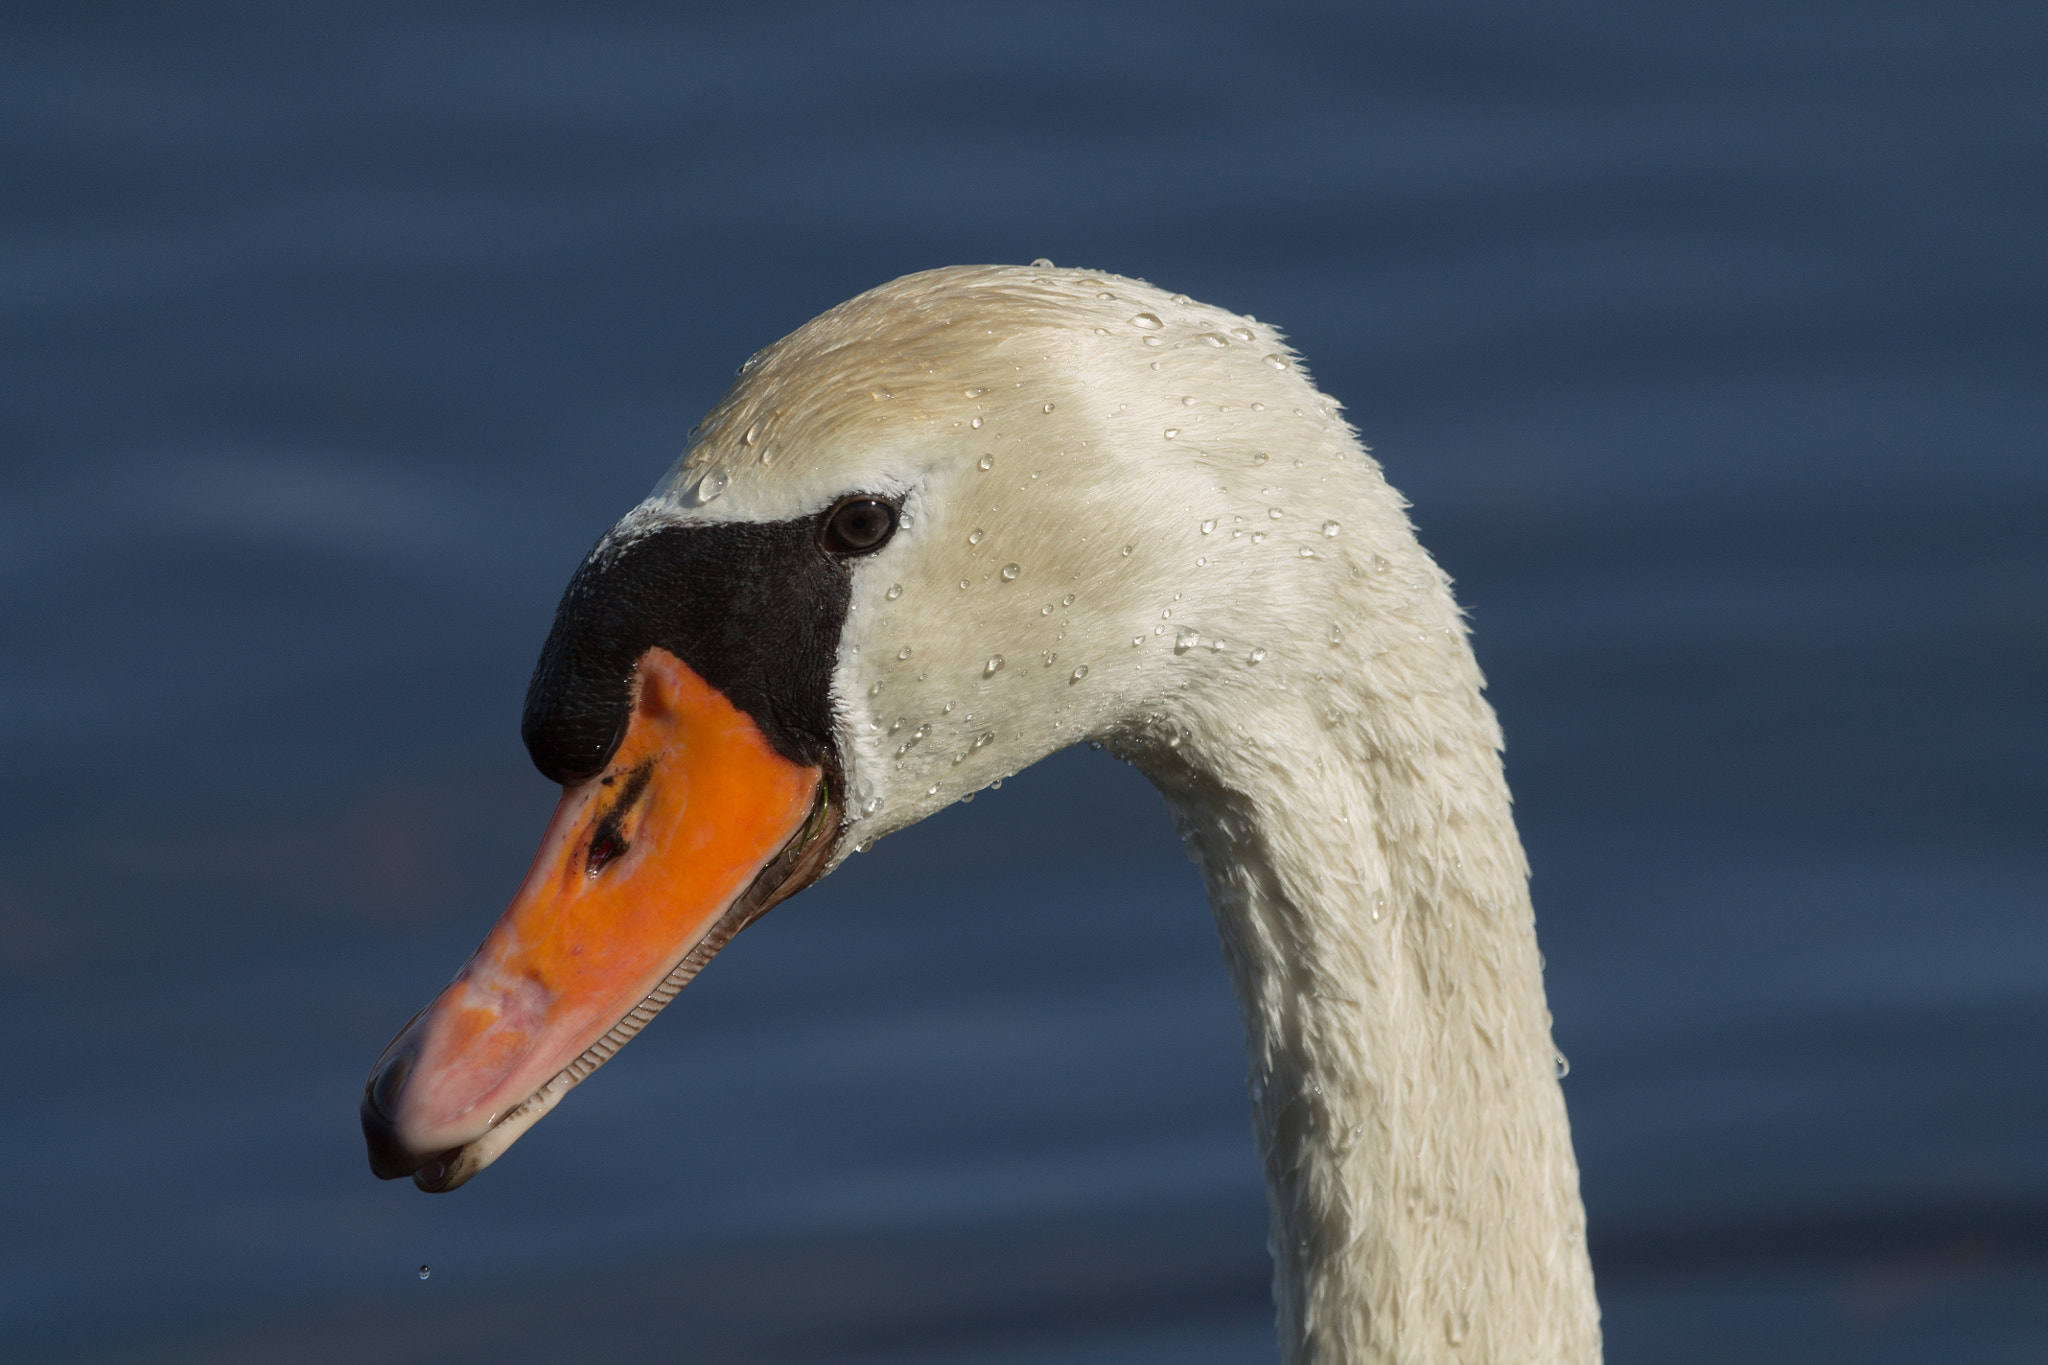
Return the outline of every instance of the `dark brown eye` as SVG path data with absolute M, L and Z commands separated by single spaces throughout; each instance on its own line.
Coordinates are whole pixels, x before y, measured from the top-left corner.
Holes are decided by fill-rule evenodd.
M 840 502 L 825 515 L 820 531 L 821 546 L 829 553 L 839 555 L 863 554 L 877 550 L 888 541 L 897 526 L 897 509 L 888 502 L 870 497 L 853 497 Z

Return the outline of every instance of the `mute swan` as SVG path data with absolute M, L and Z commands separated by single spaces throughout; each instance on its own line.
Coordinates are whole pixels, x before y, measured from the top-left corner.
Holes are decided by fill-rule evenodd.
M 833 309 L 751 359 L 670 474 L 602 539 L 569 584 L 531 685 L 522 733 L 536 764 L 565 790 L 531 869 L 503 918 L 450 986 L 392 1042 L 366 1084 L 362 1118 L 375 1174 L 449 1190 L 484 1168 L 652 1017 L 741 927 L 860 848 L 1080 739 L 1110 745 L 1162 791 L 1208 888 L 1247 1033 L 1253 1122 L 1268 1182 L 1280 1341 L 1287 1362 L 1596 1361 L 1602 1349 L 1577 1180 L 1497 726 L 1446 578 L 1416 541 L 1399 496 L 1274 328 L 1129 279 L 1037 266 L 950 268 L 903 277 Z

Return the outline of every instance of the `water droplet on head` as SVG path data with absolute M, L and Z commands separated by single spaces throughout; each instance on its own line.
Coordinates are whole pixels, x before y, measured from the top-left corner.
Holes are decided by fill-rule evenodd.
M 1041 257 L 1034 259 L 1031 263 L 1032 268 L 1043 269 L 1050 269 L 1055 268 L 1054 264 L 1050 259 Z
M 1177 632 L 1174 645 L 1175 654 L 1184 654 L 1194 647 L 1199 638 L 1198 632 L 1190 628 L 1184 628 Z
M 1177 438 L 1181 431 L 1178 428 L 1170 427 L 1165 429 L 1164 434 L 1164 439 L 1171 440 Z
M 1268 515 L 1270 519 L 1277 520 L 1282 518 L 1284 514 L 1280 507 L 1269 507 Z
M 942 714 L 948 714 L 955 709 L 957 702 L 949 700 L 942 708 Z
M 1269 461 L 1270 456 L 1267 452 L 1262 451 L 1255 452 L 1252 458 L 1252 463 L 1256 466 L 1263 465 Z
M 704 505 L 716 500 L 726 488 L 728 480 L 727 472 L 722 469 L 714 469 L 705 475 L 698 483 L 693 492 L 693 502 L 697 505 Z
M 983 424 L 983 419 L 977 415 L 970 421 L 970 426 L 975 429 L 979 429 Z
M 1158 330 L 1163 327 L 1163 323 L 1157 315 L 1150 312 L 1140 312 L 1130 319 L 1132 325 L 1147 330 Z
M 1340 625 L 1334 623 L 1330 626 L 1327 636 L 1328 642 L 1333 645 L 1342 643 L 1344 636 Z
M 1560 1052 L 1555 1054 L 1554 1062 L 1555 1076 L 1559 1079 L 1563 1079 L 1569 1074 L 1570 1064 L 1567 1058 Z
M 870 697 L 878 696 L 885 686 L 884 682 L 878 681 L 871 686 L 869 693 Z
M 1122 556 L 1127 557 L 1131 555 L 1135 546 L 1127 544 L 1121 551 Z
M 898 660 L 906 660 L 911 657 L 913 652 L 912 647 L 906 645 L 899 650 L 897 656 Z
M 1240 327 L 1230 329 L 1231 334 L 1242 341 L 1249 342 L 1255 339 L 1253 332 L 1246 328 Z
M 978 528 L 971 532 L 967 539 L 970 545 L 978 545 L 985 536 L 985 531 Z
M 939 784 L 934 784 L 928 788 L 927 793 L 928 797 L 937 795 L 939 791 Z
M 1266 363 L 1277 370 L 1285 371 L 1290 368 L 1291 362 L 1285 357 L 1278 354 L 1269 354 L 1264 357 Z
M 1081 665 L 1076 668 L 1070 676 L 1070 682 L 1077 682 L 1085 678 L 1089 672 L 1089 667 L 1086 665 Z
M 1004 656 L 997 655 L 989 658 L 984 667 L 984 677 L 991 677 L 1005 666 Z
M 868 800 L 863 807 L 863 813 L 867 815 L 873 815 L 880 809 L 884 799 L 878 796 Z
M 1063 598 L 1061 606 L 1070 606 L 1076 601 L 1076 594 L 1070 593 Z
M 1314 558 L 1316 553 L 1312 547 L 1305 546 L 1298 548 L 1298 556 L 1305 558 Z
M 1255 664 L 1263 662 L 1268 656 L 1267 650 L 1261 648 L 1252 649 L 1248 657 L 1250 663 Z
M 755 445 L 761 433 L 763 425 L 762 421 L 756 420 L 746 430 L 742 437 L 742 443 L 750 447 Z
M 1229 344 L 1227 339 L 1220 334 L 1213 332 L 1200 334 L 1198 339 L 1211 347 L 1222 348 Z
M 987 390 L 982 387 L 971 387 L 964 390 L 964 396 L 968 398 L 976 398 L 983 395 Z
M 1261 543 L 1265 538 L 1265 533 L 1261 531 L 1257 532 L 1253 532 L 1251 536 L 1253 543 Z
M 891 586 L 887 591 L 885 595 L 887 599 L 893 601 L 899 599 L 903 592 L 903 586 L 899 583 Z
M 1006 581 L 1013 581 L 1021 574 L 1021 566 L 1015 562 L 1005 566 L 1001 571 L 1001 577 Z
M 1048 402 L 1042 405 L 1042 412 L 1048 414 L 1055 412 L 1055 403 Z
M 1196 405 L 1197 399 L 1192 396 L 1184 396 L 1181 404 L 1185 407 L 1191 407 Z
M 1340 523 L 1334 520 L 1326 520 L 1321 527 L 1321 532 L 1326 537 L 1334 538 L 1338 535 L 1341 529 Z
M 1053 610 L 1052 604 L 1047 604 L 1041 607 L 1041 616 L 1049 616 Z
M 1205 535 L 1209 534 L 1213 532 L 1217 523 L 1214 519 L 1206 519 L 1201 523 L 1200 528 L 1201 533 Z
M 993 463 L 993 458 L 992 454 L 985 454 L 978 463 L 980 469 L 984 471 L 991 470 Z

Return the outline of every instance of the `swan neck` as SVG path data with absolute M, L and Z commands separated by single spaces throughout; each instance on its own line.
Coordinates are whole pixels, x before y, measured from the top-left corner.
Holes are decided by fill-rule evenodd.
M 1267 1174 L 1282 1352 L 1289 1365 L 1453 1361 L 1597 1362 L 1600 1336 L 1575 1165 L 1543 991 L 1524 857 L 1511 817 L 1496 726 L 1460 628 L 1424 637 L 1427 660 L 1372 659 L 1347 683 L 1305 673 L 1269 679 L 1256 732 L 1218 715 L 1188 717 L 1173 743 L 1140 760 L 1167 796 L 1191 856 L 1205 877 L 1245 1024 L 1255 1133 Z M 1400 677 L 1427 675 L 1430 689 L 1403 689 Z

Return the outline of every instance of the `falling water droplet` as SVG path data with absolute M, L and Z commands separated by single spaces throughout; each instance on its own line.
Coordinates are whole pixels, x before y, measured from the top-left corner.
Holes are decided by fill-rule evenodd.
M 1263 648 L 1255 648 L 1250 651 L 1249 658 L 1250 663 L 1255 664 L 1262 663 L 1268 656 L 1268 652 Z
M 991 677 L 1005 666 L 1004 656 L 997 655 L 989 658 L 984 667 L 984 677 Z
M 1326 537 L 1333 538 L 1337 536 L 1341 529 L 1340 523 L 1334 520 L 1326 520 L 1321 527 L 1322 534 Z
M 1147 330 L 1157 330 L 1163 328 L 1163 323 L 1157 315 L 1150 312 L 1140 312 L 1130 319 L 1132 325 Z
M 1276 354 L 1269 354 L 1264 357 L 1266 363 L 1277 370 L 1285 371 L 1290 368 L 1290 362 L 1286 357 Z
M 424 1263 L 419 1266 L 417 1273 L 419 1279 L 424 1281 L 430 1278 L 431 1270 L 429 1265 Z
M 1554 1062 L 1556 1078 L 1563 1079 L 1568 1075 L 1570 1070 L 1570 1064 L 1567 1058 L 1560 1052 L 1555 1054 Z
M 1089 672 L 1089 667 L 1086 665 L 1081 665 L 1074 670 L 1070 676 L 1070 682 L 1077 682 L 1085 678 Z
M 902 596 L 903 586 L 899 583 L 891 586 L 887 591 L 885 595 L 887 599 L 893 601 L 898 599 Z
M 1001 577 L 1006 581 L 1013 581 L 1021 574 L 1021 566 L 1015 562 L 1005 566 L 1001 571 Z
M 1190 628 L 1184 628 L 1177 632 L 1174 647 L 1176 654 L 1184 654 L 1194 647 L 1199 638 L 1198 632 Z

